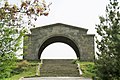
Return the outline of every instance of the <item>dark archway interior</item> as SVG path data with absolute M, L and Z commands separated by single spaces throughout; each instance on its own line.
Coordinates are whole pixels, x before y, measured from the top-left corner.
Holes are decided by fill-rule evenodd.
M 66 37 L 62 36 L 54 36 L 56 37 L 52 37 L 46 40 L 41 46 L 39 50 L 38 57 L 39 60 L 40 58 L 42 53 L 45 48 L 49 45 L 56 42 L 62 42 L 67 44 L 73 48 L 77 56 L 77 58 L 81 59 L 80 58 L 80 53 L 78 48 L 74 42 L 70 39 Z

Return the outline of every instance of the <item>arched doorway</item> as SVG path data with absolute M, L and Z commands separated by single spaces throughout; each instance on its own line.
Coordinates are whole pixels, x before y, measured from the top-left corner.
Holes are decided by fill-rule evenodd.
M 41 59 L 77 59 L 77 56 L 75 52 L 72 47 L 71 48 L 68 44 L 60 42 L 55 42 L 57 43 L 53 43 L 47 46 L 43 51 L 41 55 Z
M 62 36 L 53 36 L 55 37 L 51 37 L 49 38 L 45 41 L 43 43 L 40 47 L 38 54 L 38 59 L 42 58 L 41 57 L 41 55 L 44 49 L 49 45 L 56 42 L 60 42 L 68 44 L 71 48 L 72 47 L 75 52 L 78 59 L 80 59 L 80 52 L 76 44 L 74 43 L 76 42 L 74 42 L 70 39 L 66 37 Z

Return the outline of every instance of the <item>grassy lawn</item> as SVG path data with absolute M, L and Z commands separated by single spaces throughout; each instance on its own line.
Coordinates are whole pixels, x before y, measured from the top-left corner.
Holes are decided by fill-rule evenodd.
M 36 68 L 38 64 L 37 65 L 38 61 L 19 61 L 18 63 L 17 61 L 17 66 L 19 66 L 19 68 L 17 67 L 16 71 L 18 72 L 9 78 L 4 79 L 6 80 L 18 80 L 22 77 L 26 77 L 35 76 L 36 74 Z
M 83 73 L 82 77 L 83 76 L 84 77 L 88 77 L 93 78 L 91 77 L 95 76 L 95 67 L 93 62 L 79 62 L 80 64 L 81 69 Z

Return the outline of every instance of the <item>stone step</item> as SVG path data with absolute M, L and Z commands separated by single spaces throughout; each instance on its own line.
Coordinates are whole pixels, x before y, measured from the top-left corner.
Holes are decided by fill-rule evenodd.
M 73 64 L 72 61 L 74 60 L 68 59 L 50 59 L 52 60 L 48 59 L 44 59 L 46 60 L 43 60 L 43 62 L 40 72 L 41 77 L 79 77 L 79 73 L 77 69 L 77 64 Z
M 79 77 L 34 77 L 32 78 L 22 78 L 18 80 L 93 80 L 89 78 Z

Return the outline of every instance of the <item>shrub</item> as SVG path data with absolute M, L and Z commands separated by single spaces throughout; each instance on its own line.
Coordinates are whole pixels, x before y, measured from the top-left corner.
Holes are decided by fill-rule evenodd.
M 95 69 L 96 71 L 94 64 L 95 63 L 89 62 L 80 62 L 80 66 L 83 73 L 83 77 L 94 77 L 95 75 Z
M 12 75 L 18 74 L 22 72 L 27 69 L 28 65 L 29 67 L 29 62 L 26 60 L 22 60 L 24 61 L 19 62 L 16 67 L 16 69 L 15 67 L 12 71 Z
M 18 65 L 18 69 L 19 68 L 27 67 L 29 64 L 30 63 L 26 60 L 21 61 L 23 62 L 18 63 L 17 67 Z

